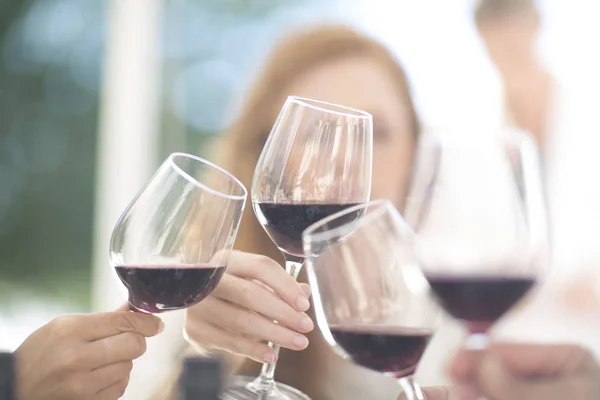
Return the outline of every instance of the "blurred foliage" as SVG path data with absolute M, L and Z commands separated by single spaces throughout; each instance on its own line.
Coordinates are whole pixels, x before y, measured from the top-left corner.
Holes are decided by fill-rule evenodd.
M 0 302 L 7 304 L 12 292 L 24 289 L 40 296 L 77 304 L 82 310 L 89 307 L 94 199 L 95 159 L 99 94 L 107 2 L 83 0 L 0 0 Z M 232 99 L 245 87 L 247 77 L 270 44 L 292 23 L 323 14 L 325 2 L 281 0 L 165 0 L 163 100 L 161 124 L 162 136 L 161 155 L 180 150 L 201 154 L 207 153 L 207 143 L 229 123 Z
M 104 10 L 101 3 L 76 8 L 76 2 L 13 0 L 0 3 L 0 189 L 0 281 L 4 282 L 0 295 L 0 301 L 11 296 L 10 287 L 19 290 L 24 287 L 43 297 L 53 297 L 65 301 L 77 301 L 85 308 L 89 303 L 91 238 L 92 231 L 94 168 L 99 70 L 102 45 Z

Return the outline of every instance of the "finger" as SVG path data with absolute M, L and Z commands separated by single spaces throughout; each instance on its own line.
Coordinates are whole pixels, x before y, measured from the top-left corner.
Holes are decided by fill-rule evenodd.
M 230 275 L 227 279 L 222 280 L 214 293 L 216 297 L 234 304 L 238 305 L 243 308 L 259 313 L 268 319 L 275 320 L 284 325 L 299 332 L 305 333 L 314 329 L 314 325 L 311 319 L 305 314 L 294 309 L 278 296 L 265 288 L 253 282 Z
M 130 306 L 129 302 L 127 302 L 118 307 L 115 311 L 130 311 Z
M 193 346 L 199 346 L 204 350 L 207 348 L 215 348 L 250 358 L 260 363 L 268 362 L 271 363 L 277 361 L 277 356 L 273 349 L 266 345 L 257 341 L 250 340 L 250 339 L 240 335 L 236 335 L 218 328 L 209 323 L 205 323 L 187 324 L 184 333 L 184 338 Z
M 300 283 L 301 288 L 303 292 L 306 296 L 308 298 L 310 298 L 311 294 L 311 289 L 309 285 L 305 283 Z
M 469 382 L 472 378 L 482 355 L 482 351 L 474 351 L 463 348 L 456 354 L 451 363 L 449 369 L 449 374 L 455 382 L 463 384 Z
M 214 326 L 252 338 L 258 338 L 259 340 L 270 341 L 288 349 L 295 350 L 304 350 L 309 344 L 308 340 L 305 336 L 274 322 L 261 315 L 217 298 L 212 298 L 203 310 L 205 319 L 208 319 Z
M 87 346 L 88 356 L 92 368 L 97 368 L 120 362 L 128 361 L 136 359 L 143 355 L 146 350 L 146 341 L 144 337 L 138 334 L 131 332 L 126 332 L 120 334 L 92 342 Z
M 127 388 L 129 382 L 129 378 L 117 382 L 114 384 L 100 391 L 94 398 L 94 400 L 117 400 L 123 396 Z
M 568 399 L 573 389 L 572 385 L 562 377 L 555 377 L 551 379 L 524 379 L 512 374 L 511 372 L 496 355 L 488 354 L 482 360 L 476 373 L 477 384 L 483 396 L 497 400 L 524 400 L 543 399 L 547 400 L 560 399 Z
M 130 374 L 133 367 L 133 361 L 125 361 L 104 366 L 93 370 L 90 374 L 90 381 L 93 386 L 94 384 L 94 391 L 96 394 L 109 387 L 123 380 L 129 379 Z
M 153 315 L 123 311 L 116 311 L 114 312 L 87 314 L 78 315 L 80 322 L 78 327 L 85 339 L 91 341 L 100 339 L 126 332 L 133 332 L 149 338 L 159 333 L 164 329 L 164 325 L 161 319 Z
M 541 345 L 523 344 L 497 343 L 490 346 L 489 352 L 500 359 L 504 366 L 514 374 L 529 377 L 539 376 L 540 377 L 569 374 L 574 374 L 587 368 L 593 360 L 593 356 L 588 351 L 581 347 L 573 345 Z
M 298 282 L 282 268 L 282 266 L 275 261 L 265 256 L 240 252 L 233 252 L 229 258 L 228 271 L 229 273 L 240 278 L 249 279 L 257 279 L 269 286 L 275 293 L 291 306 L 299 311 L 306 311 L 310 306 L 307 296 Z

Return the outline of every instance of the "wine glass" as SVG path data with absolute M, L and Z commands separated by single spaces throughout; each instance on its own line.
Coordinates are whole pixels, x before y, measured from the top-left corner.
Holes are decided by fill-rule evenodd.
M 157 313 L 189 307 L 201 301 L 213 291 L 223 275 L 236 237 L 247 195 L 247 191 L 240 181 L 223 169 L 201 158 L 181 153 L 175 153 L 170 155 L 129 205 L 116 224 L 110 242 L 110 263 L 129 292 L 129 304 L 132 311 L 148 313 Z
M 404 216 L 417 235 L 416 248 L 418 262 L 441 306 L 453 317 L 463 322 L 469 333 L 466 345 L 470 350 L 481 350 L 487 346 L 489 328 L 528 293 L 548 263 L 548 235 L 546 207 L 537 148 L 529 134 L 514 130 L 500 130 L 492 135 L 424 134 L 419 144 L 413 179 L 413 185 L 407 200 Z
M 389 200 L 377 200 L 372 202 L 346 209 L 314 224 L 304 232 L 303 238 L 309 282 L 313 290 L 313 297 L 318 325 L 327 342 L 342 356 L 361 366 L 395 378 L 403 389 L 407 400 L 424 400 L 421 390 L 412 377 L 433 333 L 439 314 L 439 309 L 429 293 L 429 287 L 417 264 L 413 260 L 413 233 Z M 355 220 L 357 214 L 362 216 Z
M 297 278 L 304 260 L 301 234 L 309 225 L 340 210 L 369 201 L 371 185 L 373 125 L 371 115 L 363 111 L 312 99 L 289 96 L 283 106 L 262 152 L 254 173 L 251 196 L 256 217 L 271 239 L 284 255 L 286 272 Z M 226 391 L 225 398 L 239 400 L 260 398 L 264 400 L 277 399 L 309 399 L 306 395 L 294 388 L 273 381 L 276 363 L 265 363 L 258 378 L 237 377 Z M 280 347 L 269 343 L 277 353 Z

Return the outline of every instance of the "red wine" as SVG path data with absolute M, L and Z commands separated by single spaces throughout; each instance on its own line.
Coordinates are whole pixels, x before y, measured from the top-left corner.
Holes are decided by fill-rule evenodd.
M 225 272 L 225 266 L 200 265 L 153 265 L 149 266 L 139 265 L 117 266 L 116 271 L 119 277 L 129 291 L 129 301 L 132 306 L 141 311 L 156 313 L 188 307 L 201 301 L 213 291 Z
M 296 204 L 274 203 L 263 203 L 257 202 L 253 204 L 259 221 L 263 226 L 270 237 L 280 250 L 291 255 L 300 257 L 304 257 L 302 241 L 302 234 L 304 230 L 314 223 L 335 213 L 360 203 L 332 204 Z M 360 209 L 355 213 L 348 214 L 343 220 L 338 221 L 338 225 L 342 225 L 346 223 L 350 222 L 360 216 L 364 210 Z
M 351 358 L 358 365 L 380 372 L 394 375 L 397 379 L 414 374 L 417 366 L 432 335 L 431 330 L 405 328 L 377 325 L 370 326 L 366 325 L 347 326 L 335 325 L 330 325 L 330 330 L 336 342 Z
M 531 277 L 506 277 L 462 276 L 428 275 L 427 279 L 441 306 L 452 316 L 467 323 L 467 328 L 473 333 L 484 333 L 497 320 L 503 315 L 527 293 L 536 281 Z

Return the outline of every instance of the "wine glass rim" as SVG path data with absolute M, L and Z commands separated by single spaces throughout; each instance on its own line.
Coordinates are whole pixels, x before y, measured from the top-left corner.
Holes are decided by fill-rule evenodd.
M 247 189 L 240 180 L 228 171 L 221 167 L 207 160 L 197 156 L 182 152 L 175 152 L 169 155 L 168 159 L 173 169 L 177 170 L 177 173 L 194 185 L 214 195 L 234 200 L 243 200 L 247 198 Z M 181 157 L 194 160 L 206 165 L 216 170 L 237 184 L 238 187 L 241 188 L 242 194 L 225 193 L 213 188 L 193 177 L 182 169 L 175 161 L 176 157 Z
M 287 100 L 313 109 L 337 115 L 347 117 L 372 120 L 372 115 L 366 111 L 330 102 L 297 96 L 288 96 Z M 327 107 L 334 107 L 339 110 L 333 109 Z
M 361 225 L 369 222 L 391 209 L 395 210 L 393 203 L 388 199 L 379 199 L 359 204 L 342 210 L 322 219 L 311 225 L 303 231 L 302 238 L 304 244 L 310 244 L 329 240 L 333 237 L 337 237 L 348 231 L 348 226 L 355 225 Z M 361 217 L 357 220 L 353 220 L 331 229 L 318 231 L 331 222 L 342 217 L 347 214 L 355 212 L 362 209 L 366 209 L 372 207 L 376 208 L 372 212 Z

